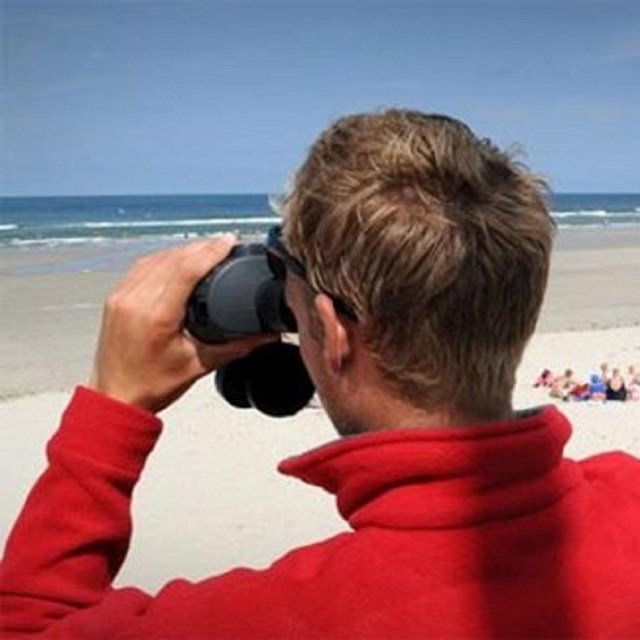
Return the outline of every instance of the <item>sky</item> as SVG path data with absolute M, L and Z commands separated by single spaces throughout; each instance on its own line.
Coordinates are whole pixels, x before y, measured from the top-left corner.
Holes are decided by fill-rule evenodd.
M 525 152 L 524 161 L 560 192 L 640 192 L 640 0 L 469 0 L 465 1 L 349 0 L 336 1 L 222 0 L 2 0 L 0 195 L 63 195 L 280 192 L 317 134 L 333 120 L 344 114 L 398 106 L 448 114 L 463 119 L 482 137 L 487 137 L 504 147 L 518 144 Z

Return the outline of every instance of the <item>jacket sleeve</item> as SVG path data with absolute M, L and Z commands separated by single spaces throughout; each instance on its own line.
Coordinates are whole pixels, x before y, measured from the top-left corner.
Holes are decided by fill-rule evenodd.
M 63 416 L 61 426 L 47 446 L 48 467 L 31 491 L 9 537 L 0 569 L 0 627 L 6 636 L 17 637 L 47 630 L 54 632 L 70 615 L 112 599 L 111 583 L 125 558 L 131 535 L 130 505 L 132 492 L 147 458 L 160 434 L 162 422 L 152 414 L 123 404 L 85 388 L 78 387 Z M 118 590 L 118 611 L 129 610 L 132 614 L 147 606 L 150 597 L 137 589 Z M 108 607 L 102 607 L 105 613 L 104 627 L 108 627 Z

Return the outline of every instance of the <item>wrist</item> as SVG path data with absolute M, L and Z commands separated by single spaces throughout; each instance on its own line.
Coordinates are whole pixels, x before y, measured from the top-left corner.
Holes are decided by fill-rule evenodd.
M 159 410 L 154 408 L 154 404 L 152 400 L 147 398 L 134 384 L 120 384 L 108 381 L 98 375 L 94 372 L 86 385 L 80 387 L 121 404 L 133 408 L 152 414 L 154 414 Z
M 78 385 L 64 413 L 60 428 L 49 444 L 50 452 L 63 450 L 73 452 L 87 459 L 121 469 L 135 475 L 141 471 L 147 456 L 152 450 L 162 430 L 162 421 L 151 412 L 119 401 L 98 391 Z

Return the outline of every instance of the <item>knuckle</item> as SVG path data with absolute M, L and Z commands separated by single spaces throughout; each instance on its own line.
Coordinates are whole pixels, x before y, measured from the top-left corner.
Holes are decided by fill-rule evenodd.
M 143 256 L 141 256 L 136 258 L 134 261 L 133 266 L 134 270 L 138 270 L 143 269 L 147 267 L 151 258 L 147 255 Z
M 105 311 L 113 313 L 120 309 L 122 304 L 122 297 L 119 292 L 115 292 L 110 294 L 106 300 L 104 305 Z
M 112 316 L 121 316 L 130 314 L 135 306 L 132 302 L 129 296 L 127 296 L 119 292 L 115 292 L 106 299 L 105 308 L 106 313 Z
M 192 245 L 192 250 L 194 254 L 200 254 L 204 260 L 208 260 L 209 261 L 222 258 L 228 253 L 232 245 L 225 241 L 219 238 L 203 240 Z
M 167 341 L 167 333 L 163 330 L 162 325 L 154 325 L 147 330 L 146 339 L 147 343 L 155 350 L 160 351 Z
M 194 281 L 202 277 L 211 266 L 211 262 L 204 260 L 199 255 L 188 255 L 181 260 L 178 267 L 180 274 L 185 280 Z
M 176 323 L 175 319 L 175 315 L 171 309 L 166 309 L 162 308 L 160 309 L 156 308 L 153 312 L 148 313 L 149 324 L 154 327 L 159 331 L 165 332 L 174 328 Z

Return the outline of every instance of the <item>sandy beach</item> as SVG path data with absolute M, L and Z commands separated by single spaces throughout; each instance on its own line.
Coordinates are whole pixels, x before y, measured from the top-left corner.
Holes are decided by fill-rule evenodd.
M 277 461 L 336 437 L 321 409 L 308 409 L 292 419 L 278 420 L 228 407 L 214 392 L 210 378 L 198 383 L 183 400 L 163 414 L 166 430 L 150 459 L 134 501 L 135 533 L 130 553 L 117 584 L 135 584 L 151 591 L 178 574 L 195 580 L 239 565 L 263 567 L 289 548 L 316 540 L 345 528 L 329 496 L 275 473 Z M 88 379 L 104 298 L 123 271 L 123 266 L 136 252 L 135 247 L 124 247 L 115 252 L 103 247 L 78 247 L 63 249 L 0 250 L 0 298 L 2 305 L 0 332 L 0 450 L 3 480 L 0 486 L 0 540 L 2 544 L 27 492 L 44 465 L 44 444 L 55 429 L 73 386 Z M 531 383 L 544 366 L 558 372 L 569 366 L 583 379 L 603 362 L 623 368 L 640 364 L 640 227 L 626 230 L 601 229 L 559 233 L 548 292 L 538 330 L 529 345 L 519 371 L 515 399 L 517 409 L 551 402 L 543 390 L 533 388 Z M 617 448 L 640 456 L 640 402 L 596 404 L 561 403 L 575 427 L 567 453 L 578 458 Z

